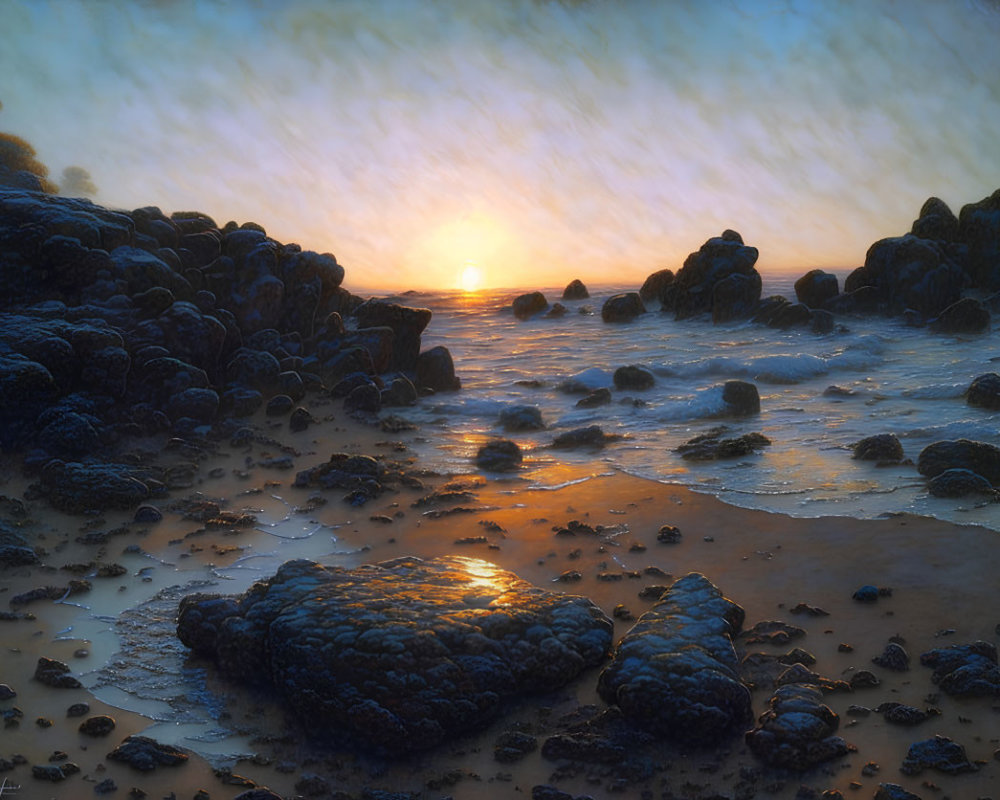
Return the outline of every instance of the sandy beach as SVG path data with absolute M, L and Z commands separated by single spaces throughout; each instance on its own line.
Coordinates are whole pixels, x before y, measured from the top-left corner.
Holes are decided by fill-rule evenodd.
M 800 786 L 871 797 L 880 782 L 896 783 L 923 797 L 989 797 L 1000 779 L 1000 704 L 988 698 L 957 699 L 938 692 L 917 656 L 934 647 L 996 638 L 999 618 L 988 601 L 1000 561 L 996 532 L 903 515 L 869 522 L 842 518 L 798 519 L 736 508 L 688 490 L 620 475 L 553 466 L 543 489 L 519 479 L 460 475 L 426 475 L 408 453 L 421 430 L 387 433 L 336 411 L 303 433 L 290 433 L 284 423 L 259 415 L 256 441 L 236 447 L 221 442 L 217 453 L 199 462 L 194 485 L 155 502 L 165 516 L 158 524 L 133 523 L 131 511 L 73 518 L 30 500 L 23 515 L 14 512 L 27 486 L 9 467 L 3 485 L 5 520 L 34 533 L 45 551 L 43 566 L 4 569 L 2 577 L 3 602 L 40 585 L 67 586 L 71 578 L 90 576 L 90 591 L 10 608 L 33 618 L 3 621 L 3 680 L 18 694 L 0 705 L 5 715 L 0 758 L 24 760 L 0 776 L 23 797 L 88 797 L 100 781 L 113 780 L 121 797 L 136 788 L 151 796 L 232 798 L 255 783 L 287 797 L 303 796 L 303 776 L 320 775 L 331 789 L 357 798 L 374 789 L 427 798 L 528 797 L 535 785 L 552 784 L 573 795 L 641 797 L 799 797 Z M 645 587 L 669 584 L 693 570 L 704 574 L 746 610 L 746 628 L 761 620 L 783 620 L 805 629 L 806 636 L 782 647 L 738 643 L 738 650 L 780 654 L 796 645 L 815 656 L 814 672 L 844 681 L 860 668 L 875 671 L 882 685 L 824 698 L 840 718 L 840 733 L 857 751 L 804 775 L 772 770 L 757 762 L 739 736 L 708 750 L 686 751 L 664 743 L 637 745 L 629 769 L 554 762 L 535 752 L 510 765 L 493 760 L 497 735 L 516 726 L 543 739 L 581 705 L 597 704 L 595 669 L 554 694 L 518 700 L 479 734 L 454 740 L 428 752 L 394 761 L 326 748 L 286 714 L 277 700 L 220 679 L 212 664 L 192 656 L 174 637 L 178 598 L 196 591 L 237 594 L 290 558 L 311 558 L 330 565 L 354 566 L 407 555 L 426 557 L 455 554 L 488 560 L 539 586 L 589 597 L 611 616 L 621 604 L 637 618 L 657 596 Z M 292 488 L 295 471 L 323 462 L 337 450 L 394 460 L 423 487 L 398 484 L 360 508 L 342 502 L 340 493 Z M 963 775 L 902 775 L 898 769 L 910 743 L 942 734 L 964 745 L 979 771 Z M 189 763 L 144 774 L 105 758 L 114 745 L 134 732 L 191 750 Z M 183 499 L 213 499 L 226 510 L 255 514 L 253 526 L 206 528 L 179 512 Z M 901 727 L 848 707 L 874 708 L 887 700 L 941 711 L 915 727 Z M 31 679 L 40 656 L 65 661 L 85 688 L 51 689 Z M 69 705 L 82 702 L 117 721 L 111 734 L 97 739 L 77 732 L 81 719 L 66 716 Z M 48 764 L 58 750 L 81 771 L 58 785 L 33 779 L 31 766 Z M 902 643 L 912 659 L 908 672 L 892 672 L 871 664 L 890 640 Z M 413 505 L 444 485 L 470 492 L 462 501 Z M 890 590 L 873 603 L 856 602 L 851 594 L 866 583 Z M 292 471 L 262 467 L 277 453 L 294 453 Z M 669 523 L 683 533 L 676 545 L 657 542 L 657 531 Z M 589 525 L 596 533 L 557 535 L 573 519 Z M 97 578 L 95 565 L 116 563 L 125 568 L 119 576 Z M 763 710 L 771 691 L 764 686 L 753 693 L 755 715 Z M 615 618 L 615 641 L 634 624 L 619 610 Z M 801 602 L 828 613 L 822 617 L 791 612 Z M 580 574 L 576 581 L 559 580 L 570 569 Z

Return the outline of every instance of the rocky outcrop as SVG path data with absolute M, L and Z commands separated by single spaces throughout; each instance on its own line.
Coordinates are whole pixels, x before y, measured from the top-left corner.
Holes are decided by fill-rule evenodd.
M 959 212 L 959 240 L 967 249 L 967 271 L 976 286 L 990 292 L 1000 291 L 1000 188 L 990 196 L 978 202 L 965 205 Z
M 304 560 L 286 562 L 275 575 L 234 600 L 196 594 L 181 601 L 177 636 L 201 655 L 214 659 L 224 676 L 252 684 L 273 686 L 305 724 L 391 754 L 433 747 L 450 735 L 482 727 L 497 713 L 505 700 L 521 694 L 555 689 L 604 659 L 611 644 L 612 623 L 598 607 L 585 598 L 554 594 L 534 586 L 488 562 L 451 556 L 425 560 L 406 558 L 350 569 L 324 566 Z
M 835 734 L 839 724 L 838 716 L 823 702 L 823 694 L 817 687 L 800 683 L 791 683 L 779 687 L 769 701 L 769 707 L 759 719 L 757 726 L 746 734 L 746 740 L 755 756 L 772 766 L 798 771 L 805 771 L 821 763 L 846 755 L 850 751 L 847 743 Z
M 959 645 L 935 649 L 921 654 L 919 663 L 933 669 L 932 681 L 949 695 L 1000 697 L 1000 670 L 998 666 L 997 649 L 992 643 L 977 641 L 971 644 Z
M 732 640 L 742 627 L 744 609 L 727 599 L 704 575 L 692 573 L 676 581 L 649 612 L 644 613 L 617 646 L 612 662 L 599 676 L 598 691 L 605 701 L 619 706 L 627 719 L 643 729 L 662 737 L 704 745 L 741 730 L 751 715 L 750 692 L 740 679 L 739 664 Z
M 641 314 L 646 313 L 646 309 L 638 293 L 630 292 L 615 295 L 606 300 L 602 307 L 601 314 L 603 322 L 615 323 L 630 321 Z
M 676 319 L 684 319 L 704 313 L 714 314 L 715 286 L 731 276 L 742 276 L 720 290 L 720 318 L 731 319 L 738 315 L 749 316 L 760 297 L 761 282 L 759 273 L 753 268 L 759 255 L 756 248 L 746 246 L 738 233 L 727 229 L 721 236 L 710 239 L 695 253 L 689 255 L 671 283 L 662 291 L 661 304 L 664 311 L 673 312 Z
M 648 302 L 654 300 L 659 301 L 667 287 L 673 282 L 675 275 L 673 270 L 665 268 L 648 275 L 639 291 L 639 295 L 644 302 Z
M 980 475 L 995 487 L 1000 486 L 1000 448 L 988 443 L 964 439 L 935 442 L 922 450 L 918 458 L 918 471 L 926 477 L 933 478 L 950 469 L 965 469 Z
M 519 446 L 513 441 L 501 439 L 494 439 L 481 446 L 477 453 L 476 463 L 479 468 L 487 471 L 502 472 L 515 471 L 520 467 L 523 460 L 523 456 Z

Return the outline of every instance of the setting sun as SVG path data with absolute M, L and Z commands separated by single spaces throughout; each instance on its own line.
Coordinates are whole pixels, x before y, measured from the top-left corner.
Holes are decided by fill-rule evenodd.
M 480 268 L 473 263 L 468 263 L 464 268 L 461 274 L 459 282 L 460 287 L 466 292 L 475 292 L 481 287 L 482 281 L 482 272 Z

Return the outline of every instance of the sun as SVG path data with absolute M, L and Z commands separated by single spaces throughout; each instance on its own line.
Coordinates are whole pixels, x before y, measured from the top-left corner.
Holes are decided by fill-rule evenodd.
M 459 282 L 462 289 L 468 293 L 476 292 L 480 287 L 482 283 L 482 271 L 475 263 L 467 263 L 462 270 Z

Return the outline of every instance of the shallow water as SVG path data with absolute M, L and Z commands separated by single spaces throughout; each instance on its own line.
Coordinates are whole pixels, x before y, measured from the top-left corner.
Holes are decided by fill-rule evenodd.
M 526 450 L 528 467 L 545 468 L 556 460 L 546 447 L 559 432 L 594 424 L 625 438 L 598 452 L 558 453 L 558 459 L 581 465 L 591 464 L 705 491 L 737 505 L 807 517 L 830 515 L 872 518 L 889 513 L 906 512 L 1000 528 L 998 508 L 979 499 L 945 500 L 930 497 L 914 465 L 883 467 L 852 460 L 850 446 L 866 436 L 892 432 L 901 439 L 906 457 L 915 463 L 922 448 L 938 440 L 964 438 L 999 443 L 1000 414 L 967 406 L 962 395 L 974 377 L 997 369 L 992 333 L 979 336 L 951 336 L 908 327 L 899 319 L 840 317 L 836 332 L 819 336 L 808 330 L 779 331 L 745 321 L 716 325 L 702 318 L 677 322 L 650 303 L 650 312 L 627 324 L 603 324 L 599 313 L 605 298 L 626 289 L 601 287 L 585 301 L 561 301 L 569 310 L 563 318 L 515 319 L 509 305 L 518 292 L 463 294 L 406 293 L 398 301 L 432 308 L 435 317 L 423 337 L 423 347 L 445 344 L 452 353 L 464 389 L 428 400 L 405 414 L 434 435 L 420 451 L 426 462 L 447 470 L 466 469 L 482 441 L 495 436 L 511 437 Z M 682 443 L 723 423 L 731 436 L 759 430 L 773 442 L 759 454 L 734 461 L 691 463 L 673 452 Z M 761 415 L 741 420 L 719 418 L 722 382 L 735 379 L 755 382 L 761 396 Z M 542 432 L 507 434 L 497 424 L 501 409 L 518 403 L 538 406 L 547 427 Z M 575 408 L 580 395 L 563 393 L 558 387 L 567 378 L 613 390 L 613 404 L 593 409 Z M 656 386 L 643 392 L 614 390 L 612 378 L 615 368 L 637 363 L 655 374 Z M 765 281 L 764 294 L 794 297 L 794 276 L 778 276 Z M 543 290 L 550 303 L 561 297 L 561 288 Z M 835 396 L 824 392 L 832 385 L 844 390 Z

